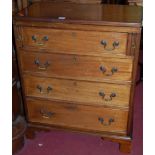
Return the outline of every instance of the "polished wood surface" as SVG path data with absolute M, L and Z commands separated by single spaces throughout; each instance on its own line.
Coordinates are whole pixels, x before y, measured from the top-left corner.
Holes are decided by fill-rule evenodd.
M 31 122 L 35 122 L 49 124 L 60 126 L 65 126 L 90 130 L 101 131 L 106 131 L 125 134 L 127 129 L 127 123 L 128 111 L 126 110 L 122 110 L 106 108 L 85 106 L 83 105 L 69 104 L 45 101 L 35 100 L 28 99 L 28 113 L 29 121 Z M 113 119 L 113 122 L 109 122 L 110 119 Z M 100 119 L 104 119 L 102 123 Z
M 25 47 L 34 48 L 38 50 L 41 49 L 45 49 L 51 52 L 74 54 L 92 55 L 96 55 L 100 56 L 103 53 L 120 54 L 124 55 L 126 54 L 127 34 L 127 33 L 104 32 L 94 31 L 86 31 L 66 30 L 54 29 L 38 28 L 24 27 L 22 30 L 22 36 L 23 46 Z M 101 42 L 105 41 L 107 45 L 105 45 Z M 45 37 L 49 38 L 47 39 L 49 40 L 44 40 Z M 114 47 L 114 43 L 119 44 L 115 46 Z
M 103 82 L 106 81 L 118 82 L 118 83 L 122 81 L 127 82 L 131 82 L 132 80 L 132 67 L 133 59 L 129 59 L 109 58 L 100 57 L 84 56 L 77 55 L 61 54 L 49 54 L 42 52 L 32 52 L 28 54 L 27 53 L 31 51 L 21 51 L 20 56 L 21 66 L 23 73 L 30 73 L 34 75 L 38 75 L 46 77 L 53 77 L 66 78 L 82 80 L 95 81 Z M 117 70 L 115 73 L 113 70 L 115 67 Z
M 23 91 L 25 103 L 25 108 L 29 125 L 41 128 L 48 128 L 55 127 L 63 129 L 68 129 L 81 132 L 85 132 L 93 134 L 98 134 L 104 138 L 108 138 L 120 144 L 120 151 L 125 152 L 129 152 L 131 148 L 133 112 L 134 107 L 133 102 L 136 72 L 138 58 L 141 27 L 141 14 L 142 8 L 133 6 L 88 4 L 74 4 L 41 2 L 34 4 L 30 7 L 21 11 L 18 15 L 14 17 L 14 28 L 17 47 L 20 72 L 22 80 Z M 109 116 L 117 117 L 118 127 Z M 107 125 L 111 125 L 111 127 L 102 129 L 103 125 Z M 84 116 L 82 120 L 78 121 L 77 116 Z M 52 118 L 54 109 L 56 115 L 54 121 Z M 96 122 L 97 115 L 98 121 L 102 124 L 102 127 Z M 66 109 L 63 105 L 69 105 Z M 104 117 L 99 116 L 101 113 Z M 115 67 L 113 71 L 111 69 Z M 74 117 L 76 121 L 73 121 Z
M 63 100 L 70 102 L 69 101 L 77 102 L 90 105 L 98 105 L 113 106 L 128 107 L 129 105 L 130 89 L 130 85 L 122 85 L 112 84 L 88 82 L 73 80 L 65 79 L 49 78 L 37 77 L 25 75 L 24 78 L 24 84 L 25 94 L 26 96 L 37 97 L 48 99 Z M 112 97 L 112 93 L 116 94 L 114 95 L 116 96 Z M 101 93 L 105 93 L 103 97 Z
M 29 7 L 21 11 L 15 18 L 20 20 L 24 20 L 35 21 L 33 20 L 40 21 L 47 21 L 52 22 L 50 21 L 57 22 L 67 22 L 78 23 L 93 24 L 105 25 L 105 24 L 109 25 L 113 25 L 128 26 L 126 25 L 135 26 L 140 26 L 141 24 L 140 25 L 142 18 L 142 9 L 141 7 L 133 6 L 121 5 L 91 4 L 82 4 L 64 3 L 40 2 L 36 3 L 35 3 Z
M 119 138 L 104 137 L 102 137 L 103 140 L 107 140 L 112 142 L 116 142 L 119 143 L 119 148 L 120 152 L 125 153 L 131 153 L 131 149 L 132 141 L 131 139 L 126 139 L 126 140 Z
M 125 153 L 130 153 L 131 151 L 131 142 L 123 142 L 119 143 L 119 146 L 120 152 Z

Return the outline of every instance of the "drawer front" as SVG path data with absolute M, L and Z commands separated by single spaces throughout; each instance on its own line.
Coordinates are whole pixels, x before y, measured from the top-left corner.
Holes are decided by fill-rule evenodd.
M 122 133 L 126 134 L 127 127 L 128 111 L 126 110 L 115 109 L 107 108 L 95 107 L 80 105 L 61 103 L 51 101 L 46 101 L 40 100 L 42 101 L 28 99 L 27 101 L 28 113 L 28 117 L 30 122 L 44 123 L 46 124 L 63 126 L 88 130 L 101 131 L 105 131 L 118 133 Z
M 127 37 L 127 33 L 106 32 L 88 31 L 67 30 L 49 29 L 39 28 L 23 27 L 23 45 L 28 47 L 32 47 L 39 50 L 41 49 L 45 49 L 49 52 L 66 53 L 70 54 L 70 53 L 74 54 L 91 55 L 97 55 L 101 56 L 103 54 L 118 54 L 125 55 L 126 53 Z
M 78 79 L 96 81 L 112 80 L 121 81 L 131 81 L 132 75 L 132 64 L 133 60 L 131 59 L 105 58 L 99 57 L 83 56 L 60 54 L 54 54 L 32 53 L 28 53 L 24 51 L 22 52 L 21 53 L 21 58 L 20 56 L 23 71 L 37 73 L 43 76 L 50 77 L 63 77 L 67 78 Z
M 55 54 L 33 53 L 28 53 L 24 51 L 20 53 L 20 57 L 21 61 L 22 69 L 24 71 L 36 73 L 48 77 L 64 77 L 76 79 L 90 80 L 95 81 L 99 81 L 103 82 L 105 80 L 128 81 L 131 81 L 132 75 L 132 64 L 133 60 L 131 59 L 123 59 L 96 57 L 84 56 Z
M 129 105 L 130 89 L 130 85 L 124 85 L 110 84 L 102 83 L 90 82 L 71 80 L 62 79 L 50 78 L 45 78 L 26 75 L 24 77 L 24 82 L 25 92 L 26 96 L 39 97 L 48 99 L 52 99 L 68 101 L 76 102 L 94 105 L 118 106 L 124 106 L 128 107 Z

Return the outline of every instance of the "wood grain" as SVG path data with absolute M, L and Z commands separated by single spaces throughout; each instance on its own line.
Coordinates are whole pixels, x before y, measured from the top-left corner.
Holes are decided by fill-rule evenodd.
M 111 79 L 113 82 L 122 81 L 131 82 L 132 80 L 132 67 L 133 59 L 126 59 L 106 58 L 102 57 L 82 56 L 78 55 L 58 54 L 45 54 L 44 52 L 40 53 L 38 52 L 22 51 L 20 54 L 21 67 L 23 72 L 28 73 L 34 74 L 38 75 L 46 77 L 59 77 L 71 79 L 75 79 L 92 81 L 96 81 L 103 82 L 108 80 L 110 83 Z M 112 68 L 117 68 L 117 72 L 112 72 Z M 106 69 L 106 71 L 103 71 L 100 69 L 101 67 Z M 37 65 L 36 62 L 40 62 Z M 46 65 L 47 63 L 48 61 L 48 65 Z
M 37 49 L 37 50 L 44 49 L 48 50 L 50 52 L 62 53 L 75 54 L 96 55 L 100 56 L 104 53 L 111 54 L 120 54 L 125 55 L 126 51 L 127 37 L 127 33 L 104 32 L 88 31 L 67 30 L 51 29 L 41 28 L 25 27 L 23 29 L 23 45 L 29 47 Z M 107 42 L 107 46 L 105 48 L 101 43 L 102 39 L 103 40 Z M 115 49 L 113 46 L 114 41 L 115 42 L 119 42 L 119 44 Z M 48 36 L 48 41 L 42 41 L 42 40 L 44 36 Z M 37 41 L 32 41 L 32 36 L 35 36 L 37 39 Z M 44 44 L 41 46 L 37 44 L 42 43 Z
M 130 153 L 131 151 L 131 142 L 121 142 L 123 143 L 119 143 L 119 148 L 120 152 L 125 153 Z
M 52 22 L 46 22 L 46 26 L 45 24 L 42 20 L 42 22 L 36 21 L 38 22 L 32 21 L 27 21 L 29 22 L 22 20 L 17 20 L 14 16 L 13 20 L 13 24 L 17 26 L 31 27 L 32 26 L 38 28 L 42 27 L 45 28 L 59 29 L 68 30 L 74 30 L 91 31 L 98 31 L 105 32 L 103 31 L 109 32 L 132 33 L 140 33 L 140 27 L 132 27 L 128 26 L 128 27 L 119 26 L 115 26 L 113 25 L 109 26 L 109 25 L 105 23 L 104 25 L 100 25 L 96 23 L 92 24 L 86 23 L 74 23 Z
M 101 131 L 105 131 L 118 133 L 120 132 L 125 134 L 126 133 L 127 125 L 127 121 L 128 111 L 124 110 L 113 109 L 107 108 L 93 107 L 81 105 L 66 104 L 59 102 L 61 103 L 45 101 L 33 100 L 29 99 L 28 101 L 27 99 L 29 121 L 42 123 L 49 124 L 72 127 L 89 129 L 90 130 Z M 51 112 L 54 114 L 49 118 L 45 118 L 40 112 L 40 110 L 44 110 L 45 113 Z M 100 117 L 104 118 L 104 123 L 106 124 L 99 123 L 101 122 L 97 119 Z M 114 122 L 109 125 L 109 123 L 108 122 L 110 118 L 114 118 Z
M 119 106 L 127 107 L 129 106 L 130 86 L 131 85 L 126 85 L 108 84 L 104 83 L 88 82 L 73 80 L 61 79 L 53 78 L 49 78 L 37 77 L 28 75 L 24 75 L 24 88 L 26 96 L 39 97 L 46 99 L 51 99 L 62 100 L 78 102 L 83 104 L 94 105 Z M 116 95 L 116 97 L 110 98 L 110 96 L 113 91 Z M 98 92 L 104 92 L 105 94 L 104 98 L 98 94 L 100 93 Z M 48 94 L 47 90 L 48 87 L 51 87 L 52 89 Z M 40 86 L 42 89 L 41 93 L 40 91 L 37 87 L 37 86 Z
M 142 7 L 136 6 L 119 5 L 93 4 L 78 4 L 68 3 L 70 4 L 65 3 L 61 3 L 43 2 L 39 2 L 41 3 L 36 3 L 27 8 L 26 8 L 21 12 L 20 12 L 18 17 L 16 14 L 15 19 L 17 20 L 38 21 L 44 21 L 48 22 L 55 21 L 53 22 L 74 23 L 83 23 L 99 25 L 105 25 L 126 26 L 137 27 L 141 26 L 142 14 Z M 65 17 L 65 20 L 61 20 L 57 17 Z

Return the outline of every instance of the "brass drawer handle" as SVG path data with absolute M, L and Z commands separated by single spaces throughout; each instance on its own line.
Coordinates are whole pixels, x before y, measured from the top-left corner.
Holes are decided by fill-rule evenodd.
M 112 51 L 116 49 L 116 47 L 120 46 L 119 45 L 119 42 L 118 41 L 114 41 L 112 45 L 114 47 L 110 48 L 107 48 L 107 41 L 103 40 L 101 40 L 101 44 L 103 45 L 104 49 L 108 51 Z
M 43 118 L 51 118 L 55 113 L 47 111 L 48 110 L 41 109 L 40 111 L 40 115 L 41 114 Z
M 103 65 L 102 66 L 101 65 L 99 69 L 100 69 L 100 71 L 102 71 L 102 73 L 104 73 L 106 76 L 111 76 L 119 70 L 116 67 L 112 67 L 112 69 L 111 69 L 111 73 L 106 73 L 107 69 Z M 105 73 L 106 73 L 106 74 Z
M 49 65 L 50 65 L 48 61 L 46 61 L 42 66 L 41 64 L 39 60 L 40 59 L 36 59 L 34 62 L 38 67 L 39 70 L 46 70 Z
M 111 101 L 115 96 L 116 98 L 116 93 L 112 92 L 107 99 L 106 94 L 102 91 L 100 91 L 99 94 L 100 97 L 101 95 L 102 99 L 104 99 L 106 101 Z
M 32 39 L 36 44 L 37 46 L 41 46 L 45 45 L 45 42 L 48 41 L 48 36 L 44 36 L 41 40 L 37 39 L 38 38 L 34 35 L 33 34 Z
M 106 126 L 110 126 L 112 122 L 113 123 L 114 122 L 114 118 L 110 118 L 107 123 L 105 122 L 103 117 L 99 117 L 98 120 L 102 125 Z
M 36 88 L 39 90 L 40 93 L 49 94 L 49 92 L 53 90 L 54 89 L 50 86 L 48 86 L 45 92 L 44 92 L 42 87 L 39 85 L 38 84 Z

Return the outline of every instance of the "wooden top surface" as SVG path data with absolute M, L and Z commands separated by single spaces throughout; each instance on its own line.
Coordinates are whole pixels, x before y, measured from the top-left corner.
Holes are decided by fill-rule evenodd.
M 134 26 L 138 27 L 141 26 L 142 16 L 142 7 L 137 6 L 119 5 L 115 5 L 95 4 L 79 4 L 67 3 L 41 2 L 37 2 L 30 6 L 30 7 L 26 8 L 20 12 L 13 18 L 16 20 L 37 21 L 57 22 L 74 23 L 87 24 L 104 25 L 125 26 Z

